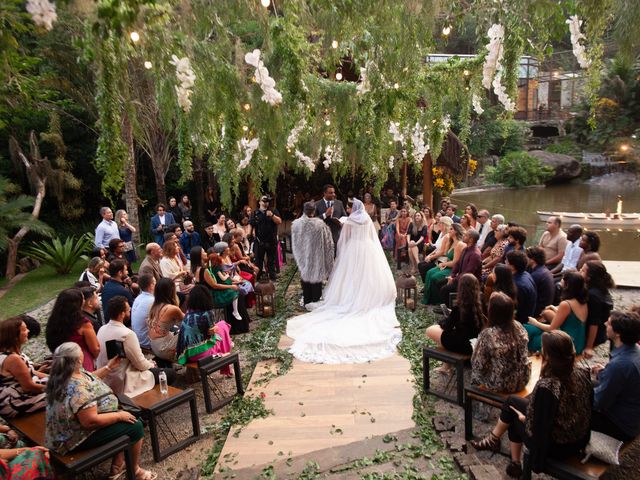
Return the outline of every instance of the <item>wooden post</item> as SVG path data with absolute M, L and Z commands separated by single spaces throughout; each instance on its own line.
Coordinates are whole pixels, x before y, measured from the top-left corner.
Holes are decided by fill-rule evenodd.
M 255 185 L 252 179 L 250 177 L 247 182 L 248 205 L 250 206 L 252 210 L 257 210 L 258 206 L 257 198 L 255 194 Z
M 405 199 L 407 195 L 408 185 L 408 163 L 406 159 L 403 164 L 401 178 L 401 193 L 403 201 Z M 402 204 L 397 207 L 402 208 Z
M 433 171 L 432 173 L 433 164 L 432 157 L 429 151 L 423 158 L 423 183 L 422 188 L 423 200 L 423 204 L 427 205 L 433 209 Z

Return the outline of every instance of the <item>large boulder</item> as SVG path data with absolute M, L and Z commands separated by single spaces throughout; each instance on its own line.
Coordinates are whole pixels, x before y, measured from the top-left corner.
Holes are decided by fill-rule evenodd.
M 579 177 L 581 174 L 581 167 L 580 162 L 573 157 L 565 154 L 553 153 L 541 150 L 534 150 L 527 153 L 532 156 L 540 160 L 541 163 L 554 169 L 554 176 L 546 183 L 559 183 L 566 182 Z

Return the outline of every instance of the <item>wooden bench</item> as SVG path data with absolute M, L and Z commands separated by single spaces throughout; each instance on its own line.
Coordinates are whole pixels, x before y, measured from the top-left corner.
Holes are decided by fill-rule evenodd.
M 183 390 L 168 385 L 168 394 L 162 394 L 158 384 L 154 388 L 132 398 L 133 402 L 142 409 L 143 414 L 148 421 L 154 461 L 158 462 L 198 440 L 200 436 L 200 430 L 195 392 L 190 388 Z M 163 419 L 162 414 L 167 412 L 185 403 L 189 403 L 193 434 L 183 440 L 178 440 L 171 426 Z M 160 434 L 169 442 L 175 442 L 163 450 L 160 447 Z
M 232 401 L 235 395 L 227 397 L 225 397 L 216 383 L 210 376 L 218 372 L 224 367 L 233 365 L 236 387 L 236 395 L 242 396 L 244 393 L 242 382 L 239 355 L 236 352 L 217 357 L 213 356 L 206 357 L 194 362 L 186 363 L 188 369 L 195 369 L 199 374 L 204 396 L 206 413 L 211 413 L 223 407 Z M 216 396 L 218 400 L 214 402 L 212 398 L 212 393 Z
M 596 480 L 602 477 L 610 465 L 595 459 L 591 458 L 583 465 L 579 458 L 574 456 L 563 460 L 559 460 L 548 458 L 545 461 L 545 466 L 543 473 L 550 475 L 559 480 Z M 532 471 L 529 453 L 525 450 L 523 460 L 523 474 L 520 480 L 531 480 Z
M 79 475 L 112 458 L 120 452 L 124 453 L 127 477 L 131 480 L 135 479 L 134 465 L 132 461 L 130 441 L 128 436 L 122 436 L 112 441 L 95 448 L 83 450 L 75 450 L 65 455 L 60 455 L 50 450 L 50 457 L 54 465 L 73 475 Z M 44 446 L 46 423 L 45 411 L 14 418 L 4 418 L 10 427 L 17 432 L 30 443 L 34 445 Z
M 463 405 L 464 391 L 464 369 L 465 363 L 472 357 L 469 355 L 464 355 L 449 351 L 441 347 L 436 348 L 424 347 L 423 352 L 423 387 L 425 393 L 434 395 L 461 406 Z M 446 393 L 446 391 L 438 391 L 431 389 L 430 382 L 430 370 L 429 359 L 431 358 L 436 359 L 454 366 L 457 375 L 455 375 L 457 388 L 455 397 Z

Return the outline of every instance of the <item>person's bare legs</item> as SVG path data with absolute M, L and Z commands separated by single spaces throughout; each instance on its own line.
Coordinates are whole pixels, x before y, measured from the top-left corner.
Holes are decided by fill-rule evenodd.
M 520 464 L 521 460 L 522 447 L 522 443 L 510 442 L 510 446 L 511 456 L 512 462 L 519 464 Z
M 408 249 L 410 264 L 410 271 L 412 275 L 415 275 L 417 271 L 417 266 L 419 261 L 419 257 L 418 248 L 414 246 Z
M 442 346 L 441 342 L 441 338 L 443 331 L 442 327 L 439 325 L 432 325 L 426 329 L 426 334 L 427 338 L 431 339 L 437 343 L 438 347 Z M 435 371 L 445 374 L 451 374 L 453 371 L 452 367 L 448 364 L 443 362 L 441 366 L 436 368 Z

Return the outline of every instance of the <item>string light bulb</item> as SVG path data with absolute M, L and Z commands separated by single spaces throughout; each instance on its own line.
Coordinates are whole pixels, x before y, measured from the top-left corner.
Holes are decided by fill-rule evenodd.
M 261 0 L 261 2 L 260 2 L 263 7 L 268 8 L 270 6 L 271 2 L 271 0 Z
M 337 40 L 333 40 L 331 44 L 331 45 L 333 49 L 337 49 L 339 44 Z
M 338 72 L 337 72 L 335 77 L 337 81 L 341 81 L 343 77 L 343 75 L 340 71 Z
M 325 123 L 326 126 L 330 126 L 331 124 L 331 122 L 328 118 L 325 122 Z
M 448 36 L 451 32 L 452 28 L 449 24 L 449 26 L 447 26 L 442 29 L 442 33 L 444 36 Z
M 138 32 L 134 31 L 133 30 L 130 34 L 130 39 L 135 43 L 139 41 L 140 40 L 140 36 Z
M 395 82 L 397 83 L 394 83 L 393 88 L 397 90 L 399 89 L 399 83 Z
M 149 70 L 150 69 L 153 67 L 152 62 L 148 61 L 145 61 L 144 64 L 145 69 Z
M 470 73 L 468 69 L 467 71 L 466 68 L 463 72 L 464 77 L 465 76 L 469 76 Z
M 246 125 L 242 127 L 242 129 L 244 132 L 248 131 L 248 125 L 247 127 Z
M 249 111 L 251 107 L 249 103 L 245 103 L 243 106 L 243 107 L 245 111 Z

